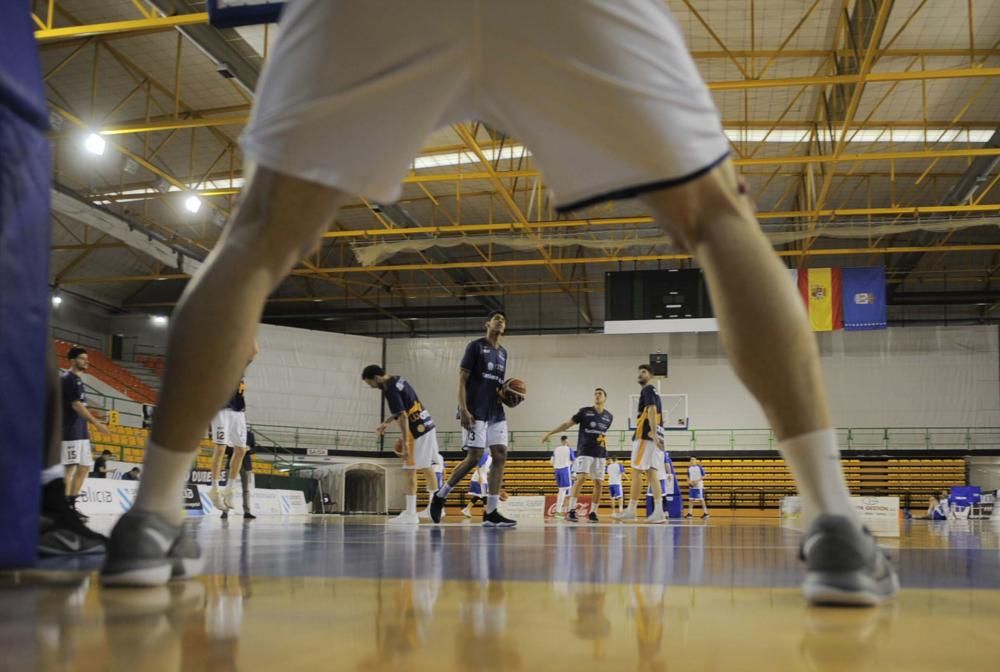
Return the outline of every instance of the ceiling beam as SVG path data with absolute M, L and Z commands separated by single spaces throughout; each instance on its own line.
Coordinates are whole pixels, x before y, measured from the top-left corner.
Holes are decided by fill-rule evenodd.
M 204 12 L 161 17 L 157 17 L 55 28 L 40 29 L 35 32 L 36 40 L 40 43 L 46 43 L 72 39 L 126 33 L 143 34 L 168 30 L 172 30 L 178 27 L 195 25 L 208 23 L 208 14 Z

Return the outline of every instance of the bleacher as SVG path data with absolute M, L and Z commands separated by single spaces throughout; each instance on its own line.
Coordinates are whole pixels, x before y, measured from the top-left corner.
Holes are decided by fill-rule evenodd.
M 855 496 L 899 496 L 901 507 L 924 507 L 930 494 L 967 483 L 965 460 L 960 457 L 930 457 L 914 458 L 866 457 L 845 459 L 843 463 L 849 488 Z M 794 480 L 781 458 L 748 457 L 700 458 L 706 473 L 706 488 L 707 504 L 711 507 L 729 509 L 778 509 L 782 497 L 795 495 Z M 556 495 L 556 490 L 551 463 L 547 458 L 519 458 L 515 456 L 507 461 L 504 487 L 510 495 Z M 682 495 L 686 496 L 688 488 L 687 469 L 689 462 L 685 456 L 674 459 L 674 466 Z M 628 459 L 622 459 L 626 468 L 625 493 L 627 498 L 630 478 Z M 446 476 L 458 464 L 458 460 L 448 460 L 446 466 Z M 584 495 L 592 492 L 589 484 L 584 487 Z
M 141 354 L 136 356 L 136 362 L 146 367 L 162 378 L 165 361 L 164 357 L 153 355 L 143 355 Z
M 137 464 L 143 461 L 144 449 L 148 436 L 148 430 L 140 428 L 117 426 L 111 426 L 111 435 L 104 435 L 91 428 L 91 438 L 93 453 L 96 458 L 105 449 L 112 451 L 113 459 Z M 210 470 L 213 444 L 206 436 L 200 443 L 198 455 L 196 459 L 195 468 L 201 470 Z M 286 473 L 274 469 L 271 462 L 261 460 L 257 455 L 252 455 L 253 472 L 257 474 L 286 476 Z
M 157 396 L 155 391 L 131 373 L 117 364 L 98 350 L 88 348 L 89 367 L 87 373 L 91 375 L 125 395 L 131 400 L 142 403 L 155 403 Z M 59 366 L 64 369 L 67 365 L 66 359 L 69 349 L 74 345 L 66 341 L 56 339 L 53 343 Z

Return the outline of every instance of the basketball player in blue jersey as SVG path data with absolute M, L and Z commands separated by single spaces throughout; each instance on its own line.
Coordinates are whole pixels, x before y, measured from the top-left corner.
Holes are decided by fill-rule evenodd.
M 661 523 L 667 521 L 664 513 L 659 474 L 663 460 L 664 445 L 659 430 L 662 413 L 661 399 L 655 388 L 655 377 L 650 366 L 642 363 L 638 368 L 638 382 L 641 386 L 631 455 L 632 481 L 630 489 L 630 501 L 628 507 L 621 513 L 612 515 L 612 518 L 620 520 L 634 520 L 637 516 L 637 507 L 642 485 L 642 475 L 646 476 L 653 501 L 653 513 L 645 519 L 649 523 Z
M 158 585 L 199 571 L 201 554 L 194 541 L 184 541 L 182 487 L 205 427 L 235 386 L 252 349 L 253 333 L 268 296 L 302 258 L 315 249 L 343 206 L 360 198 L 383 203 L 396 202 L 413 157 L 432 130 L 450 125 L 466 146 L 477 142 L 463 121 L 477 119 L 524 142 L 543 171 L 561 213 L 612 200 L 634 198 L 661 223 L 679 251 L 689 251 L 705 272 L 721 336 L 736 373 L 761 404 L 803 498 L 806 527 L 801 554 L 806 564 L 805 595 L 812 603 L 877 604 L 899 590 L 895 572 L 851 504 L 824 389 L 816 340 L 786 268 L 756 222 L 753 204 L 732 162 L 720 115 L 684 43 L 682 31 L 666 3 L 643 0 L 508 0 L 497 2 L 378 0 L 298 0 L 285 6 L 279 33 L 256 90 L 252 114 L 240 142 L 247 166 L 241 200 L 213 252 L 192 279 L 172 315 L 162 390 L 135 505 L 116 524 L 102 576 L 105 584 Z M 468 407 L 462 416 L 475 451 L 485 448 Z M 497 443 L 495 477 L 502 478 L 504 452 Z M 495 441 L 501 418 L 492 418 Z
M 572 466 L 574 480 L 570 496 L 569 511 L 566 518 L 572 522 L 577 522 L 576 503 L 585 480 L 589 478 L 593 484 L 594 492 L 588 519 L 592 522 L 599 522 L 597 512 L 602 494 L 607 458 L 607 433 L 613 421 L 613 416 L 605 407 L 607 396 L 605 389 L 597 387 L 594 392 L 594 405 L 587 407 L 582 407 L 568 420 L 546 434 L 542 440 L 547 441 L 550 436 L 578 424 L 580 428 L 578 433 L 577 454 Z
M 506 315 L 501 311 L 493 311 L 488 317 L 486 324 L 486 336 L 469 343 L 460 364 L 458 391 L 458 414 L 463 433 L 463 449 L 467 451 L 465 460 L 457 466 L 446 484 L 431 499 L 431 517 L 436 524 L 439 520 L 448 494 L 479 462 L 484 450 L 488 449 L 492 458 L 483 524 L 488 527 L 513 527 L 517 522 L 507 518 L 497 511 L 502 485 L 507 451 L 508 431 L 503 403 L 501 397 L 505 373 L 509 364 L 506 349 L 499 344 L 506 327 Z
M 394 423 L 398 423 L 403 441 L 403 468 L 405 476 L 405 510 L 399 515 L 389 520 L 388 525 L 419 525 L 419 519 L 416 507 L 417 491 L 417 471 L 422 471 L 427 483 L 435 482 L 433 462 L 438 450 L 434 420 L 428 410 L 423 407 L 413 387 L 402 377 L 388 375 L 381 366 L 373 364 L 365 367 L 362 373 L 362 379 L 371 388 L 381 390 L 389 408 L 390 416 L 376 427 L 376 432 L 380 437 Z

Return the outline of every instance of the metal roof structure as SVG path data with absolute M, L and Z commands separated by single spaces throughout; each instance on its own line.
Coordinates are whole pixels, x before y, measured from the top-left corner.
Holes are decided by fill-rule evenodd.
M 1000 3 L 979 0 L 669 0 L 693 55 L 720 108 L 735 162 L 758 203 L 759 220 L 789 267 L 885 265 L 889 274 L 891 324 L 1000 321 Z M 140 312 L 170 311 L 188 276 L 214 245 L 243 185 L 243 163 L 237 140 L 249 113 L 256 79 L 279 28 L 271 26 L 219 30 L 209 26 L 203 4 L 181 0 L 37 0 L 32 4 L 52 113 L 56 189 L 76 200 L 53 213 L 53 285 L 118 309 Z M 505 305 L 514 331 L 600 330 L 605 270 L 688 267 L 693 261 L 661 240 L 661 232 L 638 202 L 612 202 L 559 218 L 529 149 L 499 130 L 471 121 L 433 132 L 412 164 L 399 203 L 385 206 L 358 199 L 342 210 L 319 250 L 301 263 L 268 301 L 265 321 L 365 334 L 414 335 L 478 330 L 488 308 Z M 81 151 L 83 140 L 94 132 L 106 141 L 101 157 Z M 116 235 L 121 228 L 144 235 L 149 245 Z M 188 212 L 184 202 L 195 194 L 201 201 L 199 212 Z

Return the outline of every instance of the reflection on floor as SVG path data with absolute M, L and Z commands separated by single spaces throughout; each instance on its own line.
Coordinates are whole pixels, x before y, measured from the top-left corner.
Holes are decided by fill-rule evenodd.
M 1000 603 L 1000 530 L 989 521 L 909 522 L 891 544 L 905 590 L 895 603 L 874 611 L 806 608 L 796 589 L 802 573 L 794 556 L 799 534 L 770 519 L 726 519 L 659 526 L 565 524 L 492 531 L 469 524 L 391 532 L 374 520 L 308 517 L 225 524 L 205 519 L 197 531 L 210 561 L 206 577 L 153 590 L 100 589 L 86 565 L 0 575 L 0 669 L 184 671 L 333 669 L 338 670 L 581 670 L 595 668 L 654 670 L 945 670 L 995 667 Z

